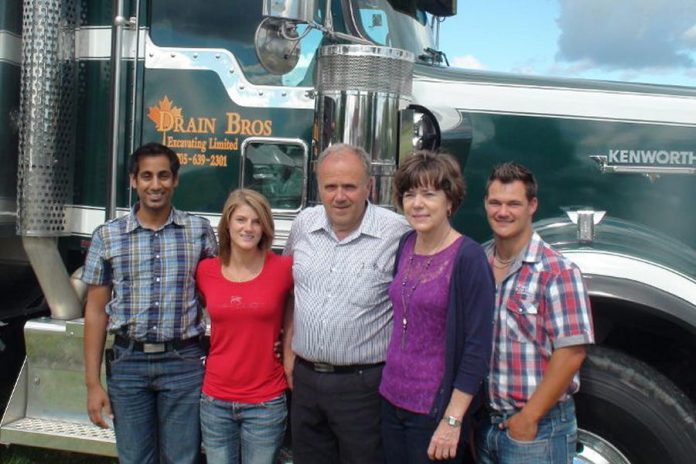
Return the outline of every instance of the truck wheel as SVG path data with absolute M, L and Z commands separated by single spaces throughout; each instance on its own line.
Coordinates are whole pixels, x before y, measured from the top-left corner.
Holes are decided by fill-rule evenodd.
M 696 451 L 696 410 L 690 400 L 668 379 L 646 364 L 617 351 L 601 347 L 591 347 L 581 371 L 581 391 L 575 395 L 578 421 L 578 454 L 574 462 L 590 464 L 681 464 L 693 461 Z

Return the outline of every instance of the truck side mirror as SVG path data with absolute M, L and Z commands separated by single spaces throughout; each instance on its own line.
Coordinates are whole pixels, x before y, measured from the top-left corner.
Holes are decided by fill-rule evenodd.
M 301 53 L 300 44 L 300 37 L 297 32 L 297 23 L 288 20 L 271 17 L 266 17 L 259 25 L 255 34 L 255 50 L 260 63 L 266 70 L 272 74 L 281 75 L 286 74 L 296 67 Z

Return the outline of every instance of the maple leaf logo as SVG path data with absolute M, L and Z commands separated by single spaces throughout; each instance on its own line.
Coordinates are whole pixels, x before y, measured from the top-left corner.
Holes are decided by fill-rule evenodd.
M 183 120 L 182 108 L 174 106 L 172 101 L 166 95 L 159 101 L 157 106 L 149 107 L 148 118 L 154 122 L 156 127 L 156 130 L 163 133 L 163 141 L 165 138 L 165 133 L 173 129 L 177 121 Z

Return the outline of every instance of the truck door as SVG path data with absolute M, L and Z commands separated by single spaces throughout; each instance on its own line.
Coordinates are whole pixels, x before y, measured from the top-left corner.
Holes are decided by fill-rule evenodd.
M 138 84 L 141 88 L 140 138 L 141 143 L 156 141 L 166 144 L 176 151 L 182 164 L 180 183 L 174 201 L 178 208 L 213 215 L 220 212 L 227 194 L 233 189 L 243 186 L 257 189 L 269 197 L 276 215 L 299 211 L 305 201 L 307 170 L 314 106 L 311 91 L 314 56 L 321 37 L 319 31 L 313 31 L 299 43 L 300 52 L 297 66 L 282 75 L 269 74 L 255 53 L 254 38 L 262 19 L 261 2 L 247 2 L 242 6 L 237 2 L 214 0 L 193 3 L 186 0 L 153 0 L 147 3 L 147 30 L 144 40 L 144 68 Z

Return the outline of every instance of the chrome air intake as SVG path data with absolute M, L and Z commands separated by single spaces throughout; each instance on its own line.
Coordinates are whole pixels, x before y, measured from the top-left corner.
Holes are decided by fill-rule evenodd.
M 393 48 L 361 45 L 332 45 L 321 48 L 318 61 L 317 95 L 315 127 L 315 157 L 325 148 L 334 143 L 347 143 L 363 147 L 371 156 L 374 187 L 371 197 L 373 203 L 387 206 L 391 205 L 392 178 L 402 151 L 411 151 L 411 145 L 400 142 L 400 133 L 408 134 L 403 140 L 410 140 L 410 127 L 403 127 L 400 123 L 400 111 L 407 107 L 411 98 L 414 55 L 410 52 Z

